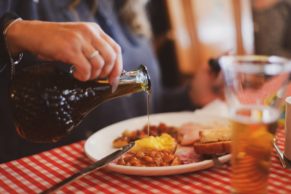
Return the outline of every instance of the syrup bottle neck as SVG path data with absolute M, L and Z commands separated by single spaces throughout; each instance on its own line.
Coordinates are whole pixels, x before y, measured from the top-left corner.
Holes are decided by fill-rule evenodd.
M 124 90 L 121 88 L 125 88 L 122 86 L 131 85 L 136 85 L 135 89 L 133 91 L 129 91 L 129 93 L 135 93 L 141 91 L 143 91 L 150 92 L 151 88 L 151 82 L 150 77 L 147 70 L 146 66 L 142 65 L 141 64 L 137 70 L 135 70 L 124 72 L 122 73 L 119 80 L 119 86 L 116 91 L 111 95 L 116 97 L 121 93 L 120 90 Z M 109 84 L 108 80 L 97 80 L 97 83 L 105 84 Z
M 138 69 L 133 71 L 124 72 L 120 77 L 120 81 L 119 83 L 120 85 L 129 84 L 133 83 L 140 84 L 142 88 L 141 89 L 148 92 L 151 90 L 151 83 L 150 79 L 146 66 L 142 65 L 140 65 Z

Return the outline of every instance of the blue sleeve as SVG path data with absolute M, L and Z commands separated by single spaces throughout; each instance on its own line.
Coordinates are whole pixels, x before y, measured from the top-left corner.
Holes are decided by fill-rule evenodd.
M 7 65 L 8 64 L 10 63 L 9 56 L 7 49 L 5 37 L 3 33 L 7 25 L 12 21 L 18 18 L 18 17 L 16 14 L 7 12 L 7 13 L 2 14 L 0 17 L 0 72 L 2 72 Z
M 5 15 L 3 14 L 7 12 L 11 9 L 12 4 L 12 1 L 10 0 L 6 0 L 4 1 L 0 1 L 0 16 L 1 16 Z

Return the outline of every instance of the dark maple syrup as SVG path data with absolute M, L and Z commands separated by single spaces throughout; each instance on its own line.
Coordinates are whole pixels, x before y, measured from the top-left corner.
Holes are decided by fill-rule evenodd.
M 145 66 L 141 66 L 138 70 L 124 73 L 121 77 L 118 89 L 113 94 L 111 86 L 107 80 L 99 80 L 84 82 L 79 81 L 75 79 L 71 75 L 60 70 L 51 64 L 43 64 L 36 66 L 28 67 L 16 73 L 11 86 L 11 102 L 13 109 L 16 127 L 20 136 L 30 141 L 37 142 L 56 142 L 71 132 L 74 128 L 80 124 L 86 115 L 87 115 L 100 104 L 110 99 L 129 94 L 150 90 L 150 80 Z

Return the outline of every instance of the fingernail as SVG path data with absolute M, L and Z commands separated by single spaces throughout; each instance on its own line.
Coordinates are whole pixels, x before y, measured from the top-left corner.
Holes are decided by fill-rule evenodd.
M 117 90 L 119 82 L 119 77 L 116 77 L 115 79 L 111 81 L 112 90 L 112 94 L 113 93 Z

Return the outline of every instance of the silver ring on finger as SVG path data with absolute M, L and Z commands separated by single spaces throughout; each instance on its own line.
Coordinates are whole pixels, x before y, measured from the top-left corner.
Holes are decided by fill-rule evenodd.
M 76 71 L 76 70 L 75 66 L 71 65 L 69 69 L 69 73 L 72 74 Z
M 96 50 L 94 51 L 90 54 L 89 59 L 92 59 L 98 56 L 99 56 L 99 52 L 100 51 Z

